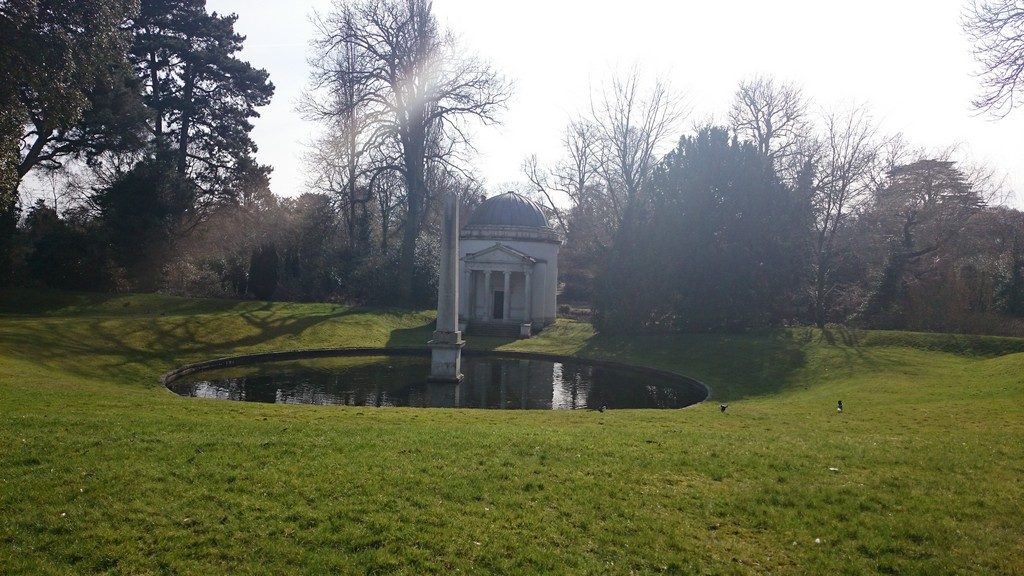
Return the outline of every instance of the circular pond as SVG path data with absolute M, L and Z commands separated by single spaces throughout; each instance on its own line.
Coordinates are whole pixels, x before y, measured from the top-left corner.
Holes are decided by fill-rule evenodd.
M 329 404 L 359 406 L 453 407 L 503 409 L 679 408 L 702 402 L 709 395 L 706 387 L 694 380 L 663 371 L 569 358 L 539 357 L 530 355 L 464 354 L 462 368 L 464 379 L 458 384 L 426 382 L 430 366 L 429 355 L 421 353 L 396 354 L 389 350 L 387 355 L 367 354 L 280 360 L 264 358 L 216 361 L 186 368 L 164 378 L 168 388 L 179 395 L 197 397 L 273 403 Z

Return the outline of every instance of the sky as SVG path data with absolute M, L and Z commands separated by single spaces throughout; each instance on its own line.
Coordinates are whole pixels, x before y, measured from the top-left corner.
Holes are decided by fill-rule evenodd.
M 563 130 L 571 118 L 590 109 L 590 95 L 616 74 L 636 66 L 649 77 L 661 76 L 683 95 L 692 113 L 680 128 L 680 136 L 694 123 L 711 118 L 723 124 L 738 83 L 757 74 L 800 85 L 816 111 L 835 111 L 866 103 L 884 134 L 901 132 L 910 144 L 936 150 L 956 146 L 962 160 L 987 164 L 1006 177 L 1010 189 L 1019 191 L 1009 203 L 1024 207 L 1024 108 L 998 121 L 975 112 L 969 106 L 979 87 L 970 45 L 961 28 L 962 0 L 859 0 L 855 2 L 808 0 L 659 1 L 655 0 L 604 1 L 526 0 L 499 3 L 482 0 L 434 0 L 434 10 L 441 22 L 458 35 L 461 49 L 488 61 L 514 83 L 515 91 L 500 125 L 476 128 L 471 165 L 492 194 L 508 183 L 524 180 L 520 168 L 525 157 L 536 153 L 542 165 L 558 161 Z M 271 104 L 261 109 L 253 133 L 261 163 L 273 166 L 272 190 L 288 197 L 306 191 L 302 156 L 320 128 L 295 112 L 296 103 L 308 81 L 308 44 L 314 33 L 310 15 L 331 10 L 333 0 L 208 0 L 208 10 L 238 14 L 237 30 L 248 37 L 241 57 L 268 71 L 277 91 Z

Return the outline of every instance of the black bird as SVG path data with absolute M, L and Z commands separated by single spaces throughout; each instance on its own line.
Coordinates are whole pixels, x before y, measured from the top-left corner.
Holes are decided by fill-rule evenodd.
M 725 412 L 728 407 L 728 404 L 723 404 L 720 404 L 720 410 L 723 414 Z
M 606 405 L 602 405 L 599 409 L 599 412 L 603 412 L 602 413 L 606 411 L 607 407 Z
M 842 413 L 843 411 L 843 401 L 841 400 L 840 399 L 837 403 L 837 411 L 838 413 Z

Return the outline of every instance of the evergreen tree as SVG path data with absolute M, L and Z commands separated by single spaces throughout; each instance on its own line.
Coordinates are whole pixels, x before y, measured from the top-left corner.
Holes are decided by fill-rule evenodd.
M 196 193 L 190 181 L 178 175 L 169 161 L 157 159 L 148 159 L 141 162 L 130 171 L 119 176 L 112 185 L 100 191 L 94 199 L 100 211 L 100 222 L 116 262 L 123 267 L 132 288 L 142 291 L 154 291 L 160 286 L 161 274 L 183 215 L 193 203 Z
M 1019 244 L 1013 247 L 1007 273 L 1005 277 L 997 289 L 996 298 L 1003 313 L 1019 318 L 1024 316 L 1024 251 Z
M 260 300 L 271 300 L 278 287 L 280 272 L 280 259 L 275 245 L 271 243 L 265 243 L 256 248 L 253 252 L 250 263 L 248 286 L 252 294 Z
M 888 245 L 887 257 L 861 315 L 872 327 L 905 327 L 910 309 L 908 286 L 922 282 L 923 275 L 933 271 L 941 259 L 941 250 L 957 238 L 972 215 L 985 205 L 978 192 L 952 161 L 926 158 L 894 167 L 888 174 L 886 183 L 877 193 L 871 208 Z
M 597 301 L 600 323 L 606 326 L 641 326 L 702 331 L 733 330 L 773 324 L 794 316 L 794 296 L 800 293 L 807 261 L 807 240 L 811 211 L 807 191 L 794 191 L 780 182 L 769 160 L 748 143 L 740 144 L 722 128 L 705 128 L 695 136 L 682 139 L 679 146 L 664 159 L 653 178 L 651 206 L 630 216 L 619 232 L 609 264 L 603 272 Z
M 24 239 L 27 246 L 26 267 L 31 279 L 45 286 L 68 290 L 102 290 L 111 288 L 112 272 L 107 252 L 96 229 L 91 222 L 72 217 L 62 219 L 55 210 L 40 200 L 29 209 L 25 219 Z
M 137 12 L 137 0 L 8 0 L 0 3 L 0 285 L 9 280 L 14 229 L 19 215 L 17 190 L 23 177 L 37 166 L 58 167 L 63 157 L 89 153 L 98 153 L 120 144 L 131 131 L 125 127 L 138 119 L 139 108 L 124 74 L 125 56 L 130 37 L 125 25 Z
M 238 16 L 207 13 L 205 0 L 142 0 L 139 18 L 134 26 L 134 43 L 131 49 L 131 58 L 137 73 L 144 86 L 144 100 L 152 112 L 149 128 L 158 148 L 169 151 L 175 171 L 181 176 L 193 179 L 203 193 L 197 200 L 200 211 L 219 196 L 233 191 L 230 184 L 244 169 L 253 167 L 251 159 L 257 148 L 250 135 L 252 128 L 251 118 L 258 117 L 257 107 L 268 104 L 275 90 L 265 70 L 255 68 L 237 57 L 246 39 L 233 30 Z

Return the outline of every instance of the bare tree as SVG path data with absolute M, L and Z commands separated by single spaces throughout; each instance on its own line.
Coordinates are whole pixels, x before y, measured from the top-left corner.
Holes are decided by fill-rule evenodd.
M 386 255 L 389 251 L 392 238 L 396 229 L 401 231 L 402 223 L 398 216 L 399 208 L 405 201 L 404 188 L 401 182 L 401 175 L 394 171 L 381 171 L 370 181 L 369 188 L 375 199 L 379 213 L 380 236 L 379 245 L 381 253 Z
M 982 94 L 971 103 L 976 109 L 989 112 L 1002 118 L 1014 108 L 1024 86 L 1024 4 L 1019 0 L 986 0 L 979 2 L 975 0 L 969 8 L 964 20 L 964 29 L 975 43 L 974 54 L 980 66 L 979 75 L 981 79 Z
M 331 34 L 332 28 L 323 20 L 317 19 L 319 34 L 313 41 L 314 56 L 308 60 L 311 68 L 310 85 L 302 96 L 298 108 L 306 119 L 325 123 L 324 134 L 312 143 L 306 160 L 310 170 L 309 188 L 333 195 L 340 206 L 346 226 L 349 245 L 358 249 L 366 248 L 367 234 L 368 203 L 373 199 L 368 181 L 372 174 L 371 152 L 378 146 L 381 135 L 374 132 L 374 117 L 370 104 L 370 88 L 362 79 L 363 72 L 370 64 L 368 57 L 351 42 L 337 42 Z M 332 23 L 340 29 L 351 31 L 356 25 L 354 12 L 350 7 L 342 6 Z
M 400 173 L 405 190 L 405 209 L 398 274 L 398 291 L 402 300 L 411 300 L 415 249 L 431 196 L 427 184 L 429 171 L 438 164 L 454 170 L 462 170 L 460 152 L 469 145 L 468 120 L 476 120 L 485 124 L 495 123 L 510 94 L 510 84 L 484 62 L 459 52 L 453 36 L 439 27 L 428 0 L 337 0 L 333 13 L 317 20 L 320 36 L 315 46 L 321 58 L 351 51 L 357 55 L 358 69 L 354 75 L 364 91 L 365 109 L 372 126 L 367 140 L 373 144 L 377 168 Z
M 568 233 L 567 213 L 579 206 L 591 201 L 599 188 L 594 184 L 598 178 L 598 158 L 599 136 L 594 123 L 579 118 L 570 122 L 565 131 L 562 144 L 565 155 L 551 171 L 541 168 L 535 155 L 529 157 L 523 164 L 523 171 L 533 188 L 543 196 L 547 207 L 552 211 L 564 233 Z
M 984 205 L 989 206 L 1007 205 L 1013 197 L 1013 191 L 1009 185 L 1007 174 L 988 164 L 965 161 L 962 160 L 958 162 L 960 170 L 965 174 L 965 178 Z
M 752 141 L 759 151 L 771 160 L 777 171 L 790 182 L 795 179 L 803 162 L 801 155 L 810 136 L 811 126 L 808 117 L 808 104 L 799 87 L 791 83 L 777 83 L 772 77 L 758 76 L 739 83 L 729 115 L 730 124 L 740 137 Z
M 897 133 L 883 139 L 880 144 L 875 159 L 875 166 L 870 172 L 870 187 L 873 192 L 880 190 L 887 185 L 887 178 L 889 173 L 898 166 L 909 162 L 912 158 L 925 155 L 923 151 L 912 148 L 902 133 Z
M 810 162 L 814 169 L 814 180 L 812 184 L 812 203 L 815 215 L 813 245 L 814 286 L 813 291 L 814 318 L 819 327 L 823 327 L 827 319 L 828 305 L 834 285 L 831 280 L 833 270 L 836 234 L 851 210 L 871 189 L 880 146 L 876 139 L 877 129 L 866 108 L 860 105 L 842 113 L 827 113 L 824 119 L 824 133 Z
M 349 247 L 358 251 L 364 249 L 368 240 L 368 219 L 374 197 L 369 189 L 368 166 L 362 156 L 365 151 L 361 145 L 352 146 L 356 142 L 343 132 L 326 132 L 307 146 L 308 151 L 304 159 L 307 169 L 307 188 L 311 191 L 329 195 L 342 218 L 346 233 L 346 241 Z
M 647 182 L 658 159 L 657 154 L 674 135 L 679 122 L 687 113 L 682 100 L 663 79 L 657 78 L 646 89 L 641 86 L 641 74 L 634 68 L 627 76 L 614 78 L 592 101 L 591 108 L 596 132 L 600 140 L 600 166 L 614 210 L 620 222 Z
M 566 157 L 557 167 L 555 176 L 559 190 L 563 191 L 573 204 L 578 206 L 585 203 L 590 191 L 594 188 L 593 184 L 597 177 L 597 167 L 599 140 L 596 125 L 580 118 L 570 123 L 564 136 L 563 141 Z
M 561 192 L 557 187 L 552 173 L 540 166 L 536 155 L 532 154 L 523 161 L 521 168 L 530 186 L 530 191 L 535 195 L 539 194 L 545 207 L 556 219 L 563 234 L 568 232 L 566 211 L 555 198 L 556 193 Z

